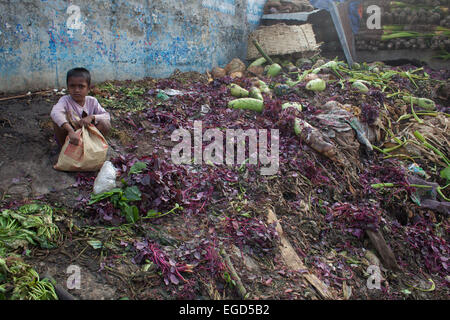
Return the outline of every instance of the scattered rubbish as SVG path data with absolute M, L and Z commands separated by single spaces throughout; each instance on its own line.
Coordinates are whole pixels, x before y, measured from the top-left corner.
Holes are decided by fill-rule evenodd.
M 284 84 L 277 84 L 274 88 L 274 92 L 276 96 L 283 96 L 289 93 L 290 87 L 288 85 Z
M 116 187 L 116 179 L 117 171 L 114 167 L 112 163 L 109 161 L 105 161 L 97 176 L 97 177 L 94 182 L 94 186 L 93 190 L 94 194 L 104 193 L 113 189 Z
M 52 284 L 48 279 L 40 279 L 39 275 L 35 269 L 29 264 L 24 261 L 22 256 L 17 254 L 17 250 L 21 248 L 20 252 L 29 252 L 28 246 L 38 246 L 45 250 L 57 247 L 57 243 L 61 238 L 61 233 L 54 221 L 54 212 L 53 208 L 45 204 L 36 202 L 24 205 L 16 209 L 3 209 L 0 213 L 0 300 L 57 300 L 55 289 Z
M 388 245 L 385 240 L 380 230 L 376 231 L 366 230 L 366 232 L 373 245 L 376 249 L 379 254 L 380 255 L 384 265 L 388 268 L 394 271 L 401 270 L 398 264 L 395 256 L 392 250 Z
M 330 159 L 334 159 L 336 155 L 335 147 L 331 141 L 317 129 L 302 119 L 296 118 L 294 127 L 295 133 L 313 149 L 322 154 L 330 158 Z
M 263 76 L 264 70 L 265 70 L 263 66 L 252 66 L 247 68 L 247 72 L 252 75 L 259 77 Z
M 447 182 L 450 182 L 450 166 L 448 166 L 440 172 L 440 177 L 447 180 Z
M 53 286 L 56 294 L 59 300 L 78 300 L 66 290 L 63 286 L 59 285 L 53 277 L 48 273 L 48 272 L 44 274 L 43 280 L 46 279 L 48 279 L 51 283 Z
M 235 58 L 223 68 L 218 67 L 214 67 L 211 71 L 211 73 L 214 79 L 219 79 L 224 77 L 228 75 L 229 76 L 233 79 L 237 78 L 241 78 L 244 77 L 244 73 L 247 69 L 245 64 L 238 58 Z
M 445 202 L 430 199 L 426 199 L 419 202 L 421 207 L 430 209 L 442 214 L 448 216 L 450 215 L 450 202 L 447 201 Z
M 238 98 L 247 97 L 249 96 L 249 92 L 246 90 L 240 87 L 239 85 L 235 84 L 231 84 L 230 87 L 231 87 L 230 92 L 231 90 L 231 95 Z
M 257 88 L 258 86 L 260 90 L 262 93 L 270 93 L 271 91 L 265 82 L 261 80 L 257 80 L 255 84 L 256 84 Z
M 225 70 L 222 68 L 218 67 L 214 67 L 211 72 L 212 75 L 214 79 L 219 79 L 225 77 L 227 75 Z
M 420 175 L 421 176 L 425 178 L 427 177 L 427 175 L 423 169 L 415 163 L 412 163 L 412 164 L 408 166 L 408 169 L 411 173 Z
M 186 94 L 183 92 L 178 90 L 172 89 L 166 89 L 161 92 L 163 92 L 168 96 L 176 96 Z
M 57 95 L 66 95 L 67 94 L 66 89 L 62 88 L 64 89 L 59 90 L 61 91 L 56 92 Z
M 1 279 L 0 286 L 0 300 L 59 300 L 54 287 L 49 279 L 40 279 L 39 275 L 35 269 L 30 265 L 24 262 L 19 255 L 10 254 L 4 258 L 0 256 L 0 275 Z
M 259 54 L 247 62 L 254 65 L 246 69 L 239 60 L 231 61 L 226 69 L 214 68 L 209 75 L 176 73 L 168 79 L 151 79 L 143 84 L 106 83 L 97 85 L 96 98 L 125 106 L 128 100 L 135 109 L 115 110 L 117 128 L 112 139 L 117 139 L 127 132 L 130 136 L 110 162 L 103 162 L 99 173 L 81 173 L 77 175 L 76 206 L 71 207 L 72 194 L 57 191 L 49 196 L 70 204 L 67 212 L 58 208 L 58 222 L 70 229 L 71 241 L 81 241 L 71 254 L 75 263 L 83 263 L 89 253 L 102 253 L 101 272 L 112 272 L 129 285 L 151 278 L 155 288 L 144 293 L 128 288 L 130 299 L 169 296 L 180 298 L 276 298 L 285 295 L 311 299 L 404 299 L 404 280 L 425 275 L 432 280 L 409 288 L 409 298 L 417 298 L 418 287 L 430 298 L 448 297 L 446 284 L 448 247 L 445 237 L 449 209 L 448 118 L 445 100 L 438 89 L 446 79 L 445 72 L 409 66 L 392 67 L 379 63 L 350 66 L 343 62 L 305 54 L 304 58 L 273 55 L 267 58 L 257 49 Z M 199 165 L 195 162 L 177 165 L 171 161 L 168 137 L 178 128 L 192 129 L 193 120 L 203 120 L 203 129 L 217 128 L 279 130 L 279 170 L 272 176 L 261 176 L 254 163 Z M 13 237 L 5 240 L 23 255 L 40 253 L 29 249 L 28 233 L 15 230 Z M 377 265 L 381 268 L 382 290 L 365 290 L 369 265 Z M 28 214 L 16 219 L 17 209 L 2 215 L 6 223 L 0 223 L 0 238 L 3 226 L 36 214 Z M 42 248 L 55 245 L 37 234 L 41 225 L 27 229 L 35 233 L 31 239 Z M 127 258 L 142 275 L 115 270 Z M 274 78 L 260 71 L 275 65 L 278 73 Z M 107 170 L 110 184 L 107 189 L 98 189 Z M 16 204 L 5 196 L 2 205 L 14 208 Z M 358 82 L 367 87 L 362 92 L 353 85 Z M 425 109 L 419 106 L 420 99 L 428 99 Z M 244 144 L 245 154 L 252 152 L 249 144 Z M 232 254 L 229 262 L 221 248 Z M 265 215 L 268 219 L 269 225 L 260 221 Z M 234 254 L 233 246 L 238 246 L 239 255 Z M 4 179 L 10 184 L 13 175 Z
M 259 40 L 254 39 L 253 38 L 252 43 L 258 52 L 265 60 L 267 62 L 271 65 L 275 64 L 274 63 L 274 62 L 270 57 L 270 56 L 266 54 L 266 53 L 261 47 L 258 41 Z
M 294 102 L 287 102 L 282 105 L 282 108 L 283 110 L 289 108 L 294 108 L 301 112 L 303 108 L 301 104 Z
M 1 101 L 6 101 L 15 99 L 26 98 L 35 95 L 44 95 L 48 94 L 52 92 L 52 90 L 47 90 L 43 91 L 35 92 L 30 92 L 30 91 L 25 94 L 18 95 L 5 97 L 1 97 L 0 100 Z
M 230 63 L 226 65 L 224 69 L 226 73 L 226 74 L 231 75 L 232 73 L 243 72 L 246 70 L 246 66 L 245 65 L 240 59 L 236 58 L 234 58 Z
M 238 78 L 242 78 L 244 76 L 243 72 L 239 71 L 235 72 L 233 72 L 229 74 L 232 79 Z
M 210 106 L 206 104 L 205 104 L 201 106 L 201 114 L 204 115 L 208 114 L 211 110 Z
M 242 282 L 242 281 L 237 272 L 229 256 L 224 249 L 223 251 L 222 249 L 221 254 L 224 258 L 225 263 L 228 269 L 229 270 L 234 281 L 239 294 L 242 299 L 246 299 L 248 298 L 247 291 L 245 287 Z
M 228 107 L 232 108 L 241 109 L 245 109 L 259 112 L 263 112 L 262 111 L 264 107 L 264 103 L 262 100 L 251 98 L 243 98 L 239 99 L 233 100 L 228 103 Z
M 61 171 L 97 171 L 102 167 L 106 159 L 108 145 L 105 139 L 99 130 L 95 126 L 92 125 L 88 126 L 84 126 L 75 132 L 80 138 L 80 142 L 79 145 L 74 145 L 70 143 L 69 137 L 66 138 L 66 141 L 62 148 L 57 162 L 54 168 Z
M 365 135 L 361 127 L 361 125 L 357 118 L 353 118 L 349 121 L 345 121 L 355 130 L 357 137 L 358 141 L 366 147 L 369 151 L 373 151 L 373 149 L 372 145 Z
M 316 80 L 312 80 L 307 83 L 306 88 L 307 90 L 316 91 L 324 91 L 326 88 L 326 83 L 324 80 L 320 79 L 314 79 Z
M 248 68 L 257 67 L 264 65 L 267 61 L 266 58 L 262 57 L 260 58 L 259 58 L 252 62 L 248 67 Z
M 403 97 L 404 101 L 409 103 L 414 104 L 428 111 L 435 111 L 436 109 L 436 104 L 432 100 L 424 98 L 420 98 L 409 96 L 405 96 Z
M 98 240 L 90 240 L 86 242 L 94 249 L 101 249 L 103 246 L 102 242 Z
M 262 97 L 261 91 L 260 89 L 256 87 L 252 87 L 250 90 L 249 96 L 252 98 L 260 100 L 263 100 L 263 95 Z
M 267 74 L 272 77 L 276 77 L 282 71 L 282 67 L 279 64 L 275 63 L 268 68 Z
M 336 71 L 338 64 L 336 61 L 332 61 L 325 63 L 324 63 L 323 59 L 321 62 L 319 59 L 313 67 L 313 71 L 312 72 L 313 74 L 317 74 L 319 73 L 325 69 L 329 68 Z
M 346 284 L 345 280 L 343 283 L 343 291 L 344 299 L 346 300 L 350 299 L 350 298 L 352 294 L 352 288 Z
M 335 101 L 329 101 L 320 108 L 322 112 L 314 116 L 314 117 L 323 127 L 327 127 L 337 132 L 342 132 L 349 131 L 352 129 L 349 123 L 345 122 L 353 117 L 353 115 L 347 111 L 343 109 L 343 106 L 339 103 Z
M 352 85 L 352 87 L 356 89 L 358 91 L 362 93 L 368 93 L 369 90 L 367 86 L 363 83 L 359 81 L 355 81 Z
M 157 99 L 164 101 L 166 101 L 170 99 L 168 95 L 163 91 L 158 91 L 157 96 L 156 95 Z

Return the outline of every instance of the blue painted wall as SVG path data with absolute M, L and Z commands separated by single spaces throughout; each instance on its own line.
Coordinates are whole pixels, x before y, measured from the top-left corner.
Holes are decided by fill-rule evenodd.
M 80 0 L 74 1 L 52 0 L 0 0 L 0 92 L 11 92 L 64 87 L 66 71 L 75 66 L 83 66 L 91 70 L 95 82 L 113 79 L 119 80 L 169 76 L 174 70 L 203 72 L 215 66 L 223 66 L 236 56 L 245 60 L 248 34 L 258 25 L 266 0 L 143 0 L 139 1 L 111 0 Z

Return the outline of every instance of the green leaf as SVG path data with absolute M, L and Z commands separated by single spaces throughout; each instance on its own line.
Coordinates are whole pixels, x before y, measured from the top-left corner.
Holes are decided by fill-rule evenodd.
M 153 209 L 151 211 L 150 209 L 147 213 L 146 217 L 149 218 L 153 218 L 158 216 L 162 214 L 161 213 Z
M 448 181 L 450 181 L 450 166 L 448 166 L 440 172 L 440 177 L 447 180 Z
M 94 249 L 98 249 L 102 248 L 103 245 L 101 241 L 97 240 L 91 240 L 86 242 L 94 248 Z
M 90 205 L 91 205 L 104 199 L 111 197 L 116 194 L 120 194 L 121 195 L 123 191 L 119 188 L 116 188 L 106 192 L 94 195 L 91 195 L 91 201 L 87 204 Z
M 141 200 L 141 193 L 138 187 L 136 186 L 130 186 L 132 187 L 127 187 L 124 192 L 123 197 L 127 199 L 125 200 L 132 201 L 137 201 Z
M 400 291 L 406 295 L 410 295 L 411 293 L 411 291 L 407 289 L 402 290 Z
M 410 195 L 411 199 L 411 200 L 419 206 L 421 206 L 420 198 L 414 193 Z
M 144 162 L 137 162 L 130 168 L 129 175 L 134 174 L 140 173 L 145 169 L 147 168 L 147 164 Z
M 38 238 L 39 243 L 42 249 L 53 249 L 57 247 L 57 245 L 50 242 L 43 238 Z
M 113 205 L 115 208 L 120 207 L 122 198 L 123 196 L 123 192 L 119 193 L 118 193 L 111 196 L 110 200 Z M 126 203 L 125 200 L 124 203 Z
M 134 223 L 139 220 L 139 209 L 135 206 L 129 206 L 124 209 L 127 222 L 132 223 Z
M 142 268 L 143 271 L 146 272 L 153 266 L 155 265 L 151 262 L 148 263 L 146 263 Z M 147 259 L 146 261 L 148 261 Z
M 33 213 L 39 210 L 40 206 L 36 204 L 28 204 L 21 207 L 20 207 L 18 211 L 23 214 L 32 213 Z

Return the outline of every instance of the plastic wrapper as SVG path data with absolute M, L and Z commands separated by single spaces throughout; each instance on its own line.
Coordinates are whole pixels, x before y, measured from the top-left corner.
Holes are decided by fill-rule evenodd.
M 116 169 L 110 161 L 105 161 L 100 171 L 95 180 L 94 185 L 94 194 L 98 194 L 106 192 L 111 190 L 115 188 L 116 186 L 116 179 L 117 171 Z

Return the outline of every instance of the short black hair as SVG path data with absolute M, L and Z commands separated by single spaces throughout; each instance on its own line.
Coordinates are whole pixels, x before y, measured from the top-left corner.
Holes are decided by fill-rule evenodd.
M 74 68 L 70 70 L 67 73 L 66 83 L 68 84 L 69 78 L 74 77 L 83 77 L 87 82 L 90 87 L 91 79 L 90 71 L 85 68 Z

